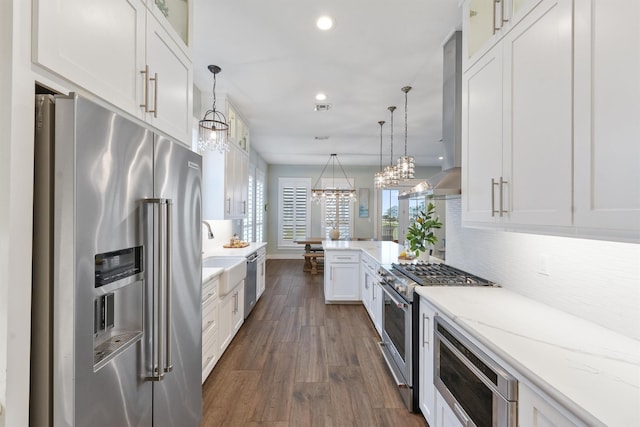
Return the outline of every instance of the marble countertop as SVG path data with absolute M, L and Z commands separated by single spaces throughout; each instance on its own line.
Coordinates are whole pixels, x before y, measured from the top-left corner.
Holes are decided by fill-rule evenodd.
M 246 257 L 248 256 L 257 250 L 266 246 L 268 244 L 265 242 L 250 242 L 248 247 L 240 248 L 225 248 L 221 246 L 213 248 L 209 250 L 203 254 L 203 259 L 214 256 L 239 257 Z
M 419 287 L 415 291 L 430 302 L 464 332 L 473 338 L 518 372 L 511 372 L 521 381 L 528 382 L 538 387 L 588 424 L 593 425 L 627 426 L 640 425 L 640 342 L 502 288 L 444 287 Z
M 403 248 L 395 242 L 389 241 L 357 241 L 325 240 L 323 243 L 323 250 L 359 250 L 368 254 L 374 258 L 379 263 L 385 265 L 394 262 L 398 262 L 398 255 L 402 252 Z

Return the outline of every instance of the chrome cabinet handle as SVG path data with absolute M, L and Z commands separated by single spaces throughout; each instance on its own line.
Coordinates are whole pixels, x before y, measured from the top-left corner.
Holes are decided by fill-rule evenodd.
M 505 7 L 504 4 L 506 0 L 500 0 L 501 6 L 501 28 L 503 27 L 502 23 L 503 24 L 508 22 L 508 19 L 505 19 L 504 16 Z
M 494 0 L 493 15 L 493 34 L 496 34 L 496 30 L 497 32 L 500 28 L 501 27 L 496 27 L 496 15 L 497 3 L 501 2 L 499 1 L 501 0 Z
M 428 339 L 429 335 L 428 331 L 429 325 L 429 317 L 425 314 L 423 314 L 423 340 L 422 338 L 424 348 L 424 344 L 429 344 L 429 340 Z
M 229 198 L 231 197 L 227 198 L 227 213 L 230 214 L 231 202 L 231 198 Z
M 499 185 L 494 178 L 491 178 L 491 216 L 494 217 L 496 213 L 499 213 L 499 211 L 495 209 L 495 186 Z
M 503 200 L 503 185 L 509 183 L 502 178 L 504 177 L 500 177 L 499 182 L 499 206 L 500 208 L 499 213 L 500 217 L 502 217 L 504 213 L 508 213 L 508 210 L 504 209 Z
M 463 425 L 467 426 L 469 422 L 469 418 L 468 417 L 464 411 L 458 404 L 459 403 L 454 402 L 454 408 L 453 408 L 456 413 L 457 416 L 462 423 Z
M 145 69 L 139 72 L 145 76 L 144 83 L 144 103 L 138 106 L 143 107 L 145 112 L 149 112 L 149 105 L 148 100 L 149 96 L 148 94 L 149 74 L 149 66 L 145 64 Z
M 152 110 L 147 110 L 147 112 L 153 113 L 154 118 L 157 118 L 158 106 L 158 74 L 154 72 L 154 76 L 153 78 L 149 78 L 150 81 L 154 81 L 154 109 Z M 148 72 L 147 75 L 148 77 Z M 149 101 L 144 101 L 147 102 Z

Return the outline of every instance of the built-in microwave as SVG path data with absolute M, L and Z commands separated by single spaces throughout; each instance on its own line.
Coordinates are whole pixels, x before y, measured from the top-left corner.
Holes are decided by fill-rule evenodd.
M 460 421 L 464 426 L 493 427 L 515 427 L 517 423 L 517 392 L 518 384 L 516 379 L 455 328 L 441 317 L 436 315 L 434 332 L 435 342 L 435 386 Z

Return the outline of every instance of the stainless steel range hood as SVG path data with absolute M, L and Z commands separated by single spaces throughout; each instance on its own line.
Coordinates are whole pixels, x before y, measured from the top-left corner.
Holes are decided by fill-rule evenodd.
M 461 95 L 462 59 L 462 32 L 457 30 L 444 45 L 443 68 L 443 135 L 444 153 L 441 172 L 416 185 L 410 193 L 404 194 L 400 197 L 406 198 L 425 195 L 436 197 L 444 197 L 461 194 Z

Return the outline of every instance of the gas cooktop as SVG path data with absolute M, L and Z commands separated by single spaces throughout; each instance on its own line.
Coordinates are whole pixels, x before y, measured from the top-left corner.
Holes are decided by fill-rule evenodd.
M 392 265 L 393 269 L 397 271 L 416 282 L 416 284 L 423 286 L 437 285 L 442 286 L 496 286 L 494 283 L 487 280 L 463 271 L 445 264 L 419 262 L 415 263 L 400 264 L 394 263 Z

